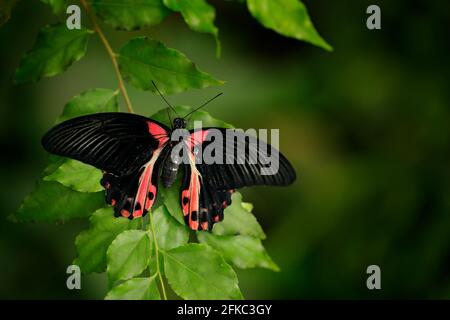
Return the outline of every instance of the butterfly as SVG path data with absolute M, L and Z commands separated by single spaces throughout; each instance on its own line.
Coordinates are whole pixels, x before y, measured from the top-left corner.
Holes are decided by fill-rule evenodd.
M 171 187 L 175 182 L 178 172 L 182 171 L 180 198 L 180 204 L 186 224 L 193 230 L 212 230 L 214 224 L 224 219 L 224 209 L 231 204 L 231 195 L 238 188 L 256 185 L 270 185 L 279 186 L 292 184 L 296 178 L 295 172 L 288 160 L 271 145 L 237 130 L 221 128 L 205 128 L 189 130 L 183 139 L 174 140 L 170 138 L 176 130 L 186 129 L 188 116 L 206 104 L 206 103 L 182 118 L 177 114 L 170 128 L 159 122 L 137 114 L 115 112 L 91 114 L 70 119 L 55 126 L 46 133 L 41 141 L 45 150 L 54 154 L 75 159 L 102 170 L 103 176 L 100 182 L 106 191 L 106 203 L 114 207 L 114 216 L 132 219 L 143 216 L 150 211 L 156 200 L 160 181 L 166 187 Z M 224 147 L 214 155 L 223 160 L 210 163 L 200 161 L 202 156 L 197 150 L 210 146 L 216 140 L 211 138 L 213 133 L 225 135 L 232 132 L 237 139 L 218 141 L 217 145 Z M 260 150 L 266 150 L 278 155 L 278 170 L 272 174 L 261 174 L 262 170 L 267 167 L 268 153 Z M 173 150 L 181 145 L 185 153 L 186 161 Z M 175 112 L 177 111 L 161 96 Z M 251 151 L 255 156 L 252 160 Z

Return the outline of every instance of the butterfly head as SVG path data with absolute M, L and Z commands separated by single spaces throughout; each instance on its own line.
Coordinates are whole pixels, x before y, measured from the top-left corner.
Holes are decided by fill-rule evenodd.
M 185 129 L 187 125 L 187 121 L 183 118 L 180 118 L 178 117 L 173 120 L 173 125 L 174 129 Z
M 200 106 L 191 111 L 183 117 L 180 116 L 176 110 L 167 100 L 162 94 L 156 85 L 156 84 L 152 79 L 152 83 L 156 90 L 169 107 L 172 109 L 177 116 L 178 117 L 173 120 L 173 128 L 171 129 L 185 129 L 190 116 L 197 111 L 202 108 L 215 99 L 221 95 L 223 94 L 221 93 L 217 94 L 216 96 L 204 103 Z M 167 113 L 169 120 L 170 122 L 171 120 L 170 113 L 169 109 L 167 109 Z

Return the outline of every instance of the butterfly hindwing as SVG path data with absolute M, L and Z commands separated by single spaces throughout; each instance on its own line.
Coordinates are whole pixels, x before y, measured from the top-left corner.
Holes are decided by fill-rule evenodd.
M 224 209 L 231 204 L 231 195 L 234 190 L 217 190 L 213 188 L 196 172 L 192 170 L 192 164 L 183 166 L 183 178 L 181 186 L 181 190 L 180 203 L 186 224 L 193 230 L 212 230 L 214 224 L 223 220 L 224 216 Z
M 155 150 L 149 162 L 145 164 L 141 173 L 135 199 L 134 198 L 132 217 L 134 218 L 142 216 L 146 214 L 151 209 L 153 205 L 156 200 L 160 168 L 163 158 L 160 157 L 163 147 L 161 147 Z
M 132 207 L 138 186 L 138 181 L 141 174 L 140 170 L 130 174 L 121 176 L 117 176 L 113 174 L 108 172 L 104 172 L 101 181 L 102 186 L 106 189 L 106 203 L 112 205 L 114 208 L 114 215 L 117 217 L 123 216 L 122 217 L 128 218 L 132 217 Z
M 163 148 L 155 150 L 150 161 L 139 170 L 129 175 L 117 176 L 108 172 L 104 172 L 101 182 L 106 191 L 106 202 L 114 207 L 116 217 L 120 216 L 131 219 L 145 215 L 152 207 L 156 200 L 158 187 L 158 179 L 160 170 L 162 163 L 162 159 L 159 155 Z

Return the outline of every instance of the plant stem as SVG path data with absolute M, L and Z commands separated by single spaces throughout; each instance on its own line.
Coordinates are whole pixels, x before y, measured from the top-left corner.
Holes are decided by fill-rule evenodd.
M 150 226 L 153 238 L 153 241 L 155 248 L 156 266 L 157 270 L 156 272 L 158 275 L 162 291 L 164 300 L 167 300 L 167 297 L 163 280 L 160 269 L 159 256 L 159 248 L 155 233 L 154 228 L 152 217 L 152 213 L 148 211 Z
M 112 49 L 109 43 L 102 30 L 98 24 L 89 4 L 88 4 L 86 0 L 80 0 L 80 1 L 86 12 L 92 24 L 93 28 L 98 35 L 106 50 L 112 62 L 116 76 L 118 80 L 118 84 L 126 105 L 129 113 L 134 113 L 133 108 L 126 89 L 122 76 L 120 72 L 118 63 L 116 59 L 117 55 Z

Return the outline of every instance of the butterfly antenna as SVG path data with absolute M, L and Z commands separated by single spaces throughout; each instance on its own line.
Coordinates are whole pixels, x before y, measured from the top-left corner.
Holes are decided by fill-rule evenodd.
M 180 117 L 176 110 L 175 109 L 168 101 L 163 95 L 160 91 L 156 85 L 156 84 L 152 79 L 152 83 L 155 88 L 156 89 L 158 93 L 165 102 L 174 112 L 178 117 Z M 169 118 L 170 120 L 170 116 L 168 112 Z
M 195 109 L 184 116 L 183 118 L 185 118 L 189 116 L 205 106 L 223 94 L 223 92 L 222 92 L 218 94 L 206 102 L 204 103 L 200 106 Z

